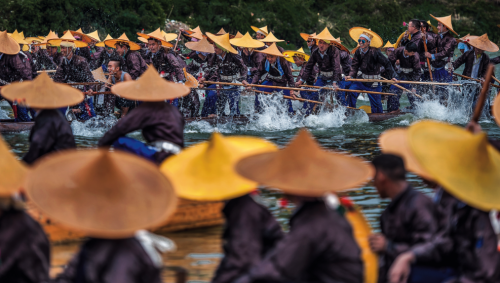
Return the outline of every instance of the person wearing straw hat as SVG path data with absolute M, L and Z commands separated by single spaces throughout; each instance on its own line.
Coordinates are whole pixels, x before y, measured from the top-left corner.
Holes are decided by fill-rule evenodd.
M 244 136 L 236 136 L 226 137 L 218 133 L 214 133 L 209 140 L 189 147 L 179 154 L 168 159 L 161 165 L 160 169 L 169 179 L 180 198 L 196 201 L 225 201 L 225 205 L 222 211 L 226 219 L 224 230 L 222 234 L 224 256 L 219 265 L 211 282 L 218 283 L 227 283 L 232 282 L 242 275 L 249 271 L 252 266 L 262 260 L 266 253 L 268 253 L 283 236 L 282 228 L 267 208 L 261 204 L 262 200 L 257 191 L 257 183 L 242 177 L 235 172 L 234 166 L 237 161 L 252 154 L 277 151 L 277 146 L 270 142 L 259 138 Z
M 202 86 L 204 81 L 230 82 L 240 82 L 247 84 L 246 78 L 247 74 L 247 69 L 241 57 L 235 49 L 231 45 L 229 39 L 229 34 L 219 36 L 206 32 L 207 37 L 213 42 L 215 54 L 209 62 L 207 72 L 199 81 Z M 220 90 L 214 90 L 218 87 L 215 85 L 209 85 L 208 88 L 215 89 L 206 92 L 206 99 L 203 106 L 201 116 L 204 117 L 213 117 L 219 115 L 225 115 L 224 110 L 227 102 L 229 102 L 230 115 L 240 115 L 239 103 L 240 99 L 240 92 L 236 86 L 222 86 Z
M 84 48 L 87 44 L 74 38 L 70 32 L 66 32 L 60 39 L 54 39 L 47 41 L 53 45 L 60 46 L 63 59 L 60 65 L 59 65 L 53 78 L 54 82 L 63 83 L 74 83 L 95 82 L 95 80 L 89 66 L 89 62 L 83 57 L 79 56 L 74 53 L 74 49 L 79 46 Z M 79 104 L 75 106 L 70 107 L 70 110 L 79 121 L 85 121 L 95 117 L 93 98 L 91 97 L 95 87 L 79 85 L 75 87 L 83 91 L 87 98 Z
M 243 60 L 243 61 L 247 68 L 247 81 L 251 81 L 258 70 L 259 65 L 265 60 L 266 54 L 255 51 L 259 50 L 266 45 L 263 42 L 253 39 L 248 32 L 243 36 L 244 37 L 231 39 L 230 42 L 232 45 L 236 46 L 240 49 L 239 53 Z
M 121 62 L 121 66 L 127 67 L 126 66 L 126 65 L 124 57 L 119 55 L 116 50 L 115 47 L 111 47 L 104 44 L 106 40 L 111 40 L 113 39 L 108 33 L 108 35 L 104 41 L 98 44 L 95 46 L 102 47 L 105 49 L 104 51 L 99 53 L 99 57 L 97 59 L 93 60 L 93 65 L 94 65 L 92 69 L 97 69 L 101 66 L 104 72 L 108 72 L 107 67 L 110 60 L 119 58 Z
M 51 45 L 48 41 L 52 39 L 58 39 L 59 37 L 51 30 L 42 42 L 35 45 L 41 47 L 42 49 L 35 53 L 35 57 L 38 57 L 37 61 L 41 66 L 40 70 L 56 70 L 58 65 L 62 62 L 63 57 L 61 53 L 58 52 L 58 46 Z M 45 45 L 46 50 L 42 50 Z
M 117 122 L 99 141 L 98 147 L 108 147 L 113 145 L 115 149 L 123 150 L 134 153 L 158 164 L 171 155 L 179 153 L 184 146 L 184 120 L 178 109 L 174 106 L 165 102 L 165 100 L 177 98 L 187 95 L 191 90 L 185 85 L 171 82 L 163 79 L 151 65 L 146 72 L 137 80 L 122 82 L 112 86 L 111 91 L 118 96 L 142 102 L 139 106 Z M 142 129 L 142 134 L 148 145 L 136 140 L 125 136 L 126 134 Z
M 101 149 L 71 150 L 50 155 L 34 165 L 26 181 L 26 190 L 29 198 L 41 213 L 63 227 L 87 236 L 74 256 L 59 275 L 50 282 L 65 283 L 92 282 L 115 282 L 160 283 L 163 264 L 161 253 L 175 249 L 175 243 L 169 239 L 142 230 L 158 227 L 168 221 L 175 211 L 178 200 L 170 182 L 158 169 L 154 164 L 136 156 L 122 152 L 112 152 Z
M 1 253 L 0 278 L 0 282 L 24 282 L 28 283 L 49 282 L 50 256 L 50 243 L 43 229 L 38 222 L 31 218 L 25 211 L 25 205 L 23 196 L 20 191 L 24 184 L 28 170 L 24 164 L 17 159 L 1 136 L 0 137 L 0 170 L 2 173 L 2 178 L 0 178 L 0 249 Z
M 25 51 L 25 49 L 29 44 L 25 39 L 23 32 L 19 33 L 16 29 L 12 34 L 11 36 L 20 46 L 21 50 L 19 54 L 23 56 L 23 61 L 28 63 L 31 69 L 32 73 L 32 78 L 36 78 L 37 74 L 36 66 L 32 56 L 30 52 L 26 49 Z
M 236 164 L 236 170 L 241 176 L 265 186 L 280 189 L 296 204 L 296 208 L 290 220 L 290 231 L 263 260 L 234 282 L 337 282 L 356 283 L 363 282 L 365 272 L 360 248 L 353 235 L 353 230 L 345 215 L 345 207 L 340 205 L 340 201 L 335 193 L 351 189 L 366 183 L 373 175 L 373 167 L 362 159 L 341 153 L 329 152 L 322 149 L 307 130 L 300 130 L 296 137 L 282 150 L 254 155 L 244 158 Z
M 430 24 L 430 21 L 421 20 L 421 31 L 423 36 L 425 36 L 427 48 L 429 50 L 436 50 L 436 43 L 439 37 L 436 33 L 438 29 Z M 421 79 L 423 81 L 430 81 L 429 69 L 426 58 L 424 54 L 419 54 L 421 67 L 423 72 Z M 429 86 L 422 85 L 418 87 L 421 91 L 422 90 L 428 91 L 431 87 Z
M 374 185 L 381 199 L 389 198 L 391 201 L 379 217 L 381 232 L 376 234 L 372 234 L 369 239 L 371 249 L 383 258 L 380 262 L 378 282 L 387 283 L 387 274 L 392 264 L 398 255 L 409 250 L 414 245 L 430 241 L 437 231 L 438 225 L 436 218 L 436 210 L 432 201 L 429 197 L 414 189 L 407 180 L 405 164 L 402 158 L 396 155 L 390 154 L 383 154 L 374 158 L 372 162 L 376 170 L 374 181 Z M 413 267 L 413 273 L 421 272 L 419 267 Z M 411 280 L 408 282 L 416 282 Z
M 265 45 L 265 46 L 259 50 L 262 50 L 272 45 L 273 43 L 284 42 L 284 40 L 277 39 L 271 31 L 265 38 L 261 39 L 258 40 L 266 44 Z M 278 46 L 277 47 L 280 52 L 284 52 L 284 50 L 282 47 Z
M 83 32 L 81 28 L 77 29 L 79 30 L 73 31 L 69 30 L 65 32 L 65 34 L 69 32 L 75 39 L 86 43 L 88 45 L 75 47 L 74 50 L 75 55 L 77 55 L 86 59 L 88 64 L 92 63 L 91 51 L 89 45 L 93 40 L 93 39 Z
M 489 210 L 500 208 L 498 200 L 498 189 L 500 154 L 494 147 L 489 144 L 485 133 L 474 134 L 460 127 L 436 121 L 421 121 L 394 134 L 391 140 L 398 140 L 385 146 L 387 150 L 400 153 L 417 174 L 423 175 L 437 185 L 438 189 L 434 198 L 438 212 L 439 229 L 435 237 L 426 243 L 416 245 L 409 251 L 398 256 L 389 273 L 390 282 L 406 282 L 410 269 L 410 264 L 431 264 L 436 267 L 448 267 L 456 270 L 452 280 L 430 281 L 425 282 L 500 282 L 500 254 L 497 249 L 498 240 L 490 221 Z M 462 164 L 471 164 L 467 168 Z
M 289 62 L 285 60 L 284 56 L 278 49 L 275 43 L 262 51 L 257 50 L 255 51 L 264 54 L 266 59 L 259 64 L 258 69 L 253 78 L 251 84 L 257 84 L 263 77 L 262 85 L 292 87 L 294 86 L 294 79 Z M 255 94 L 255 101 L 254 103 L 256 112 L 261 113 L 263 109 L 259 100 L 259 96 Z M 288 113 L 292 115 L 294 111 L 290 99 L 286 99 Z M 283 95 L 296 97 L 293 90 L 283 90 Z M 258 90 L 266 92 L 273 92 L 276 90 L 263 87 L 259 87 Z
M 30 82 L 17 83 L 6 86 L 2 88 L 2 94 L 7 100 L 31 107 L 36 110 L 35 123 L 29 134 L 30 148 L 23 158 L 27 164 L 31 164 L 41 157 L 49 153 L 76 147 L 75 141 L 73 135 L 70 125 L 64 116 L 58 109 L 62 107 L 77 105 L 84 100 L 84 96 L 81 91 L 63 84 L 53 82 L 46 73 L 41 73 L 36 79 Z
M 299 50 L 291 52 L 289 51 L 285 51 L 285 55 L 286 54 L 292 57 L 292 59 L 296 66 L 300 68 L 300 72 L 296 78 L 296 82 L 301 80 L 304 82 L 303 86 L 310 86 L 314 85 L 317 76 L 319 72 L 318 64 L 314 66 L 312 71 L 308 77 L 304 77 L 305 66 L 310 58 L 310 56 L 306 54 L 301 47 Z M 303 108 L 306 112 L 314 107 L 313 103 L 309 102 L 304 102 Z M 310 95 L 305 91 L 300 91 L 300 96 L 304 98 Z M 286 59 L 291 61 L 288 58 Z
M 316 33 L 310 34 L 304 33 L 300 33 L 300 35 L 306 42 L 311 55 L 318 47 L 317 44 L 317 40 L 313 38 L 317 35 Z
M 382 47 L 383 42 L 379 35 L 369 29 L 358 27 L 353 27 L 349 32 L 352 39 L 358 41 L 359 47 L 354 54 L 350 72 L 346 79 L 350 79 L 358 76 L 358 72 L 361 72 L 361 78 L 366 79 L 380 79 L 381 69 L 380 67 L 384 67 L 385 71 L 389 75 L 387 79 L 394 79 L 395 81 L 396 74 L 390 62 L 381 52 L 378 48 Z M 352 90 L 363 90 L 380 92 L 382 87 L 380 83 L 364 82 L 353 82 L 349 88 Z M 377 94 L 368 94 L 372 113 L 383 113 L 383 110 L 381 100 L 381 96 Z M 348 103 L 350 107 L 356 108 L 356 104 L 359 93 L 348 93 Z
M 91 59 L 89 63 L 91 67 L 91 71 L 97 69 L 101 66 L 97 63 L 101 56 L 101 54 L 106 52 L 104 46 L 100 46 L 97 44 L 101 42 L 97 29 L 96 31 L 86 34 L 91 40 L 92 41 L 88 43 L 90 54 Z
M 267 26 L 265 26 L 261 28 L 255 27 L 256 26 L 251 26 L 252 30 L 256 31 L 255 38 L 258 40 L 264 39 L 269 33 Z

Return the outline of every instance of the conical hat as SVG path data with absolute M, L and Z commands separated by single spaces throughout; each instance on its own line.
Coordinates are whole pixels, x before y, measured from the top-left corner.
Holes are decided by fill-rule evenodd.
M 434 18 L 436 20 L 441 23 L 451 31 L 457 35 L 458 35 L 453 29 L 452 24 L 451 15 L 444 17 L 436 17 L 431 14 L 429 15 Z
M 1 53 L 9 55 L 14 55 L 19 53 L 20 51 L 20 47 L 18 43 L 10 36 L 7 33 L 7 31 L 2 31 L 4 32 L 0 32 L 0 53 Z
M 220 35 L 218 36 L 226 34 L 227 32 L 222 28 L 219 30 L 220 31 L 215 34 L 218 35 Z
M 83 32 L 81 28 L 80 28 L 76 31 L 71 31 L 70 29 L 69 33 L 70 32 L 72 36 L 80 36 L 82 41 L 86 43 L 90 43 L 94 40 L 91 37 L 84 33 Z M 66 31 L 65 33 L 66 34 L 68 31 Z
M 119 151 L 111 152 L 105 149 L 93 149 L 91 150 L 68 150 L 49 155 L 36 163 L 28 175 L 26 186 L 29 198 L 42 213 L 59 224 L 84 233 L 90 237 L 115 239 L 132 237 L 137 230 L 151 228 L 165 222 L 176 210 L 177 198 L 171 184 L 153 163 L 135 155 Z
M 234 38 L 234 39 L 238 39 L 243 37 L 243 34 L 242 34 L 238 31 Z
M 349 53 L 349 49 L 342 44 L 340 38 L 339 36 L 339 38 L 333 41 L 331 41 L 331 44 L 335 46 L 340 50 L 341 50 L 345 51 Z
M 169 47 L 173 47 L 173 45 L 167 41 L 166 40 L 160 29 L 159 27 L 158 29 L 153 32 L 148 34 L 138 33 L 136 34 L 146 39 L 152 38 L 160 41 L 162 45 L 162 46 Z
M 370 46 L 375 48 L 379 48 L 383 46 L 383 41 L 381 37 L 377 34 L 369 29 L 368 29 L 361 27 L 354 27 L 349 30 L 349 33 L 352 39 L 356 42 L 358 42 L 359 37 L 363 34 L 364 34 L 371 38 L 370 45 Z
M 387 41 L 386 45 L 382 48 L 394 48 L 394 45 L 389 42 L 391 41 Z
M 22 162 L 18 160 L 16 156 L 12 153 L 7 144 L 0 135 L 0 170 L 2 173 L 2 178 L 0 178 L 0 197 L 9 196 L 18 191 L 23 186 L 28 169 Z
M 303 129 L 297 135 L 285 148 L 277 152 L 260 154 L 245 158 L 237 164 L 236 171 L 244 177 L 269 187 L 278 188 L 288 194 L 313 197 L 320 197 L 327 193 L 348 190 L 365 183 L 373 176 L 374 170 L 372 166 L 359 158 L 341 153 L 331 152 L 323 150 L 308 131 Z
M 266 37 L 269 33 L 267 27 L 267 26 L 260 28 L 253 26 L 250 27 L 256 32 L 259 32 L 265 35 Z
M 309 60 L 310 56 L 305 53 L 302 47 L 296 51 L 291 50 L 285 51 L 283 52 L 283 56 L 284 54 L 286 60 L 292 63 L 295 63 L 293 57 L 298 57 L 307 62 Z
M 195 51 L 207 53 L 211 53 L 211 54 L 215 53 L 213 45 L 209 43 L 207 39 L 206 38 L 202 38 L 200 41 L 196 42 L 188 42 L 184 45 L 188 48 Z
M 100 38 L 98 34 L 98 32 L 96 29 L 95 31 L 87 34 L 86 35 L 95 41 L 100 42 L 101 42 Z
M 194 200 L 204 201 L 223 200 L 235 198 L 246 194 L 256 189 L 258 184 L 242 177 L 235 172 L 234 165 L 242 158 L 254 154 L 272 151 L 276 151 L 277 147 L 273 144 L 265 140 L 252 137 L 241 137 L 237 136 L 225 137 L 218 133 L 214 133 L 208 141 L 197 144 L 184 150 L 179 154 L 168 159 L 160 166 L 160 170 L 170 179 L 179 197 Z
M 259 41 L 264 42 L 284 42 L 284 40 L 280 40 L 275 37 L 271 31 L 264 39 L 259 39 Z
M 400 44 L 402 40 L 403 39 L 406 32 L 403 32 L 398 38 L 395 44 L 393 44 L 393 46 L 395 49 L 401 47 Z M 409 39 L 411 39 L 411 35 L 409 35 Z
M 234 49 L 231 45 L 229 39 L 229 34 L 226 33 L 226 34 L 218 36 L 207 32 L 206 35 L 207 33 L 208 38 L 214 42 L 216 44 L 220 46 L 224 49 L 234 54 L 238 54 L 237 50 Z
M 413 124 L 409 129 L 408 135 L 411 149 L 419 163 L 444 189 L 465 203 L 480 210 L 487 211 L 494 209 L 500 209 L 500 168 L 500 153 L 488 141 L 486 133 L 473 134 L 461 127 L 434 121 L 424 121 Z
M 137 38 L 137 39 L 142 42 L 147 44 L 148 42 L 148 40 L 144 38 L 140 37 Z
M 497 124 L 498 125 L 500 126 L 500 100 L 498 94 L 495 100 L 492 108 L 492 112 L 494 117 Z
M 29 44 L 37 43 L 41 43 L 43 40 L 37 37 L 29 37 L 25 38 L 25 41 Z
M 13 32 L 11 36 L 18 44 L 30 44 L 24 40 L 24 36 L 23 36 L 19 33 L 17 31 L 17 30 Z
M 158 73 L 154 66 L 150 65 L 146 71 L 136 80 L 122 82 L 118 83 L 111 87 L 111 91 L 115 94 L 127 99 L 143 101 L 163 101 L 169 99 L 173 99 L 187 95 L 191 90 L 185 85 L 168 81 L 162 78 Z
M 167 33 L 163 31 L 161 31 L 163 36 L 164 36 L 165 40 L 169 42 L 169 41 L 173 41 L 173 40 L 177 39 L 178 35 L 179 34 L 171 33 Z
M 105 47 L 106 45 L 105 46 L 105 41 L 112 40 L 113 38 L 108 34 L 103 42 L 100 42 L 96 44 L 96 46 L 101 47 Z
M 199 26 L 197 27 L 191 31 L 193 32 L 187 36 L 192 37 L 200 40 L 204 38 L 203 34 Z
M 387 130 L 380 135 L 379 140 L 379 144 L 383 153 L 392 154 L 400 156 L 404 161 L 406 170 L 410 171 L 419 176 L 430 181 L 434 181 L 431 175 L 421 166 L 411 150 L 409 143 L 408 132 L 408 128 L 398 128 L 394 129 Z
M 494 43 L 490 41 L 487 34 L 484 34 L 484 35 L 468 40 L 468 44 L 469 44 L 474 47 L 488 52 L 495 52 L 499 51 L 499 47 Z
M 59 37 L 51 30 L 47 36 L 45 38 L 40 44 L 35 44 L 35 46 L 43 46 L 47 45 L 49 40 L 54 39 L 58 39 Z
M 56 83 L 51 80 L 47 73 L 41 73 L 32 81 L 27 81 L 20 83 L 13 83 L 2 88 L 2 96 L 11 101 L 16 101 L 20 104 L 31 108 L 48 109 L 53 109 L 75 105 L 83 101 L 84 97 L 82 92 L 65 84 Z
M 82 47 L 86 47 L 89 45 L 88 44 L 82 41 L 76 40 L 73 36 L 71 32 L 66 32 L 61 38 L 57 39 L 52 39 L 48 40 L 48 43 L 53 46 L 61 46 L 61 43 L 67 42 L 69 43 L 73 43 L 75 48 L 76 46 L 77 48 Z
M 195 77 L 191 75 L 191 74 L 186 71 L 186 68 L 183 68 L 183 71 L 186 81 L 184 85 L 190 88 L 197 88 L 199 84 Z
M 314 37 L 318 34 L 314 33 L 312 34 L 304 33 L 300 33 L 300 35 L 306 42 L 309 38 Z
M 107 82 L 107 79 L 101 65 L 99 68 L 92 71 L 91 72 L 93 76 L 96 81 Z
M 254 51 L 262 53 L 264 54 L 276 56 L 280 57 L 284 57 L 286 56 L 282 54 L 278 48 L 277 49 L 276 43 L 273 43 L 273 44 L 263 50 L 256 50 Z
M 258 40 L 253 39 L 248 32 L 242 37 L 240 38 L 234 38 L 230 40 L 230 42 L 231 44 L 239 47 L 248 48 L 254 48 L 252 49 L 259 48 L 264 46 L 266 45 L 262 42 Z
M 330 43 L 332 41 L 336 41 L 336 40 L 331 34 L 328 29 L 329 28 L 325 28 L 322 32 L 317 35 L 311 38 L 313 38 L 314 39 L 327 41 L 325 42 Z
M 129 45 L 130 49 L 130 50 L 134 51 L 136 50 L 140 50 L 141 48 L 139 45 L 129 40 L 125 33 L 124 33 L 117 39 L 104 40 L 105 45 L 111 47 L 115 48 L 116 44 L 119 43 L 125 43 Z

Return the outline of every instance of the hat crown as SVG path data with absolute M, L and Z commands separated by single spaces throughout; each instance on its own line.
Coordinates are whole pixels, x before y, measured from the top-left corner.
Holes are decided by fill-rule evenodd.
M 101 42 L 99 35 L 97 30 L 95 30 L 95 31 L 87 34 L 85 34 L 98 42 Z
M 273 44 L 265 49 L 260 51 L 260 52 L 265 54 L 270 55 L 281 57 L 285 57 L 284 56 L 277 47 L 276 43 L 273 43 Z
M 117 39 L 122 40 L 129 41 L 128 37 L 127 37 L 126 33 L 124 33 Z
M 245 35 L 240 38 L 235 38 L 230 40 L 230 42 L 231 44 L 239 47 L 248 48 L 259 48 L 264 46 L 265 45 L 263 42 L 253 39 L 249 33 L 247 32 Z
M 228 33 L 222 28 L 218 31 L 220 32 L 217 32 L 217 35 L 224 35 Z
M 266 42 L 283 42 L 284 40 L 277 39 L 271 31 L 264 39 L 260 39 L 259 41 Z
M 327 27 L 321 32 L 321 33 L 313 37 L 315 39 L 322 40 L 335 41 L 338 39 L 335 39 L 329 31 Z

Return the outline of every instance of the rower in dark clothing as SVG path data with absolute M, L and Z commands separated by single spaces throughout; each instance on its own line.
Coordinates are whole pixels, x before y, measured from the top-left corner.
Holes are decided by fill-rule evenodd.
M 187 95 L 191 90 L 184 85 L 166 81 L 159 76 L 155 69 L 150 67 L 137 81 L 127 81 L 116 85 L 111 88 L 112 92 L 122 97 L 129 99 L 137 100 L 143 102 L 136 109 L 120 120 L 99 140 L 98 146 L 101 147 L 113 145 L 115 149 L 119 149 L 134 153 L 158 164 L 171 155 L 179 153 L 184 146 L 184 139 L 183 135 L 184 125 L 184 120 L 178 109 L 172 105 L 165 103 L 165 100 L 179 97 Z M 147 145 L 137 140 L 124 136 L 127 134 L 137 130 L 142 130 L 143 137 L 149 145 Z
M 0 282 L 32 283 L 49 282 L 50 256 L 50 244 L 40 224 L 30 217 L 25 211 L 25 205 L 19 192 L 24 183 L 27 169 L 10 150 L 0 136 L 0 172 L 9 172 L 0 178 Z
M 46 50 L 40 49 L 34 53 L 34 57 L 38 59 L 37 60 L 38 70 L 56 70 L 58 66 L 62 61 L 63 57 L 61 53 L 58 52 L 58 46 L 52 45 L 47 42 L 52 39 L 58 39 L 59 37 L 51 30 L 42 43 L 38 44 L 35 44 L 35 46 L 40 46 L 41 49 L 44 46 L 46 47 Z
M 281 227 L 266 207 L 259 203 L 259 196 L 254 192 L 257 184 L 241 177 L 234 170 L 233 164 L 235 160 L 253 153 L 273 151 L 277 150 L 277 146 L 263 139 L 251 137 L 225 137 L 215 132 L 209 140 L 190 147 L 179 154 L 170 158 L 161 165 L 160 169 L 171 181 L 181 198 L 197 201 L 219 201 L 224 200 L 226 203 L 223 211 L 226 221 L 222 237 L 223 241 L 224 257 L 217 268 L 212 283 L 230 283 L 247 272 L 265 256 L 283 236 Z
M 316 80 L 316 78 L 319 72 L 319 68 L 316 64 L 313 69 L 308 78 L 304 77 L 305 68 L 307 61 L 311 58 L 304 51 L 301 47 L 300 49 L 292 53 L 292 59 L 296 66 L 300 68 L 300 72 L 296 78 L 296 82 L 301 81 L 305 82 L 301 86 L 307 86 L 305 85 L 313 86 Z M 305 114 L 310 114 L 314 108 L 314 103 L 308 102 L 304 102 L 303 107 Z M 300 96 L 303 98 L 310 97 L 306 91 L 300 91 Z

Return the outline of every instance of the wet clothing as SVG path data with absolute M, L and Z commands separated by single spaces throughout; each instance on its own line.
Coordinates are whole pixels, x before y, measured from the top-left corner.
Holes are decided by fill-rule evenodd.
M 420 58 L 424 58 L 425 60 L 425 49 L 421 31 L 417 31 L 416 33 L 412 34 L 410 39 L 405 39 L 404 37 L 401 41 L 400 47 L 404 47 L 405 46 L 409 43 L 414 43 L 417 47 L 417 52 L 419 56 L 419 61 L 421 61 Z
M 431 63 L 432 67 L 436 69 L 444 68 L 447 63 L 453 58 L 454 51 L 457 46 L 457 42 L 456 41 L 449 31 L 447 33 L 436 35 L 436 48 L 435 52 L 429 50 L 432 56 Z
M 176 107 L 164 102 L 144 102 L 118 121 L 99 141 L 98 146 L 110 146 L 121 137 L 127 134 L 140 129 L 145 140 L 149 143 L 157 141 L 166 141 L 177 145 L 182 148 L 184 147 L 184 138 L 183 134 L 184 126 L 184 119 Z M 158 164 L 172 154 L 162 151 L 154 155 Z
M 465 67 L 463 71 L 462 75 L 478 79 L 484 78 L 486 74 L 490 60 L 489 56 L 484 52 L 479 59 L 476 57 L 474 49 L 471 50 L 466 52 L 459 57 L 453 64 L 454 69 L 458 69 L 461 65 L 465 64 Z
M 187 66 L 185 70 L 196 78 L 198 78 L 198 73 L 200 72 L 204 72 L 204 70 L 207 66 L 208 62 L 208 53 L 204 60 L 200 58 L 196 51 L 191 51 L 191 52 L 185 55 L 185 57 L 187 57 L 191 59 L 191 61 Z
M 487 283 L 500 281 L 500 254 L 497 250 L 497 237 L 491 225 L 489 213 L 471 207 L 460 201 L 442 189 L 436 192 L 435 202 L 438 212 L 439 230 L 435 237 L 429 242 L 417 245 L 412 248 L 417 264 L 422 263 L 449 266 L 455 268 L 458 272 L 459 276 L 454 282 L 482 282 Z
M 36 62 L 36 67 L 37 71 L 44 70 L 56 70 L 59 63 L 61 62 L 62 56 L 60 53 L 56 53 L 56 56 L 53 57 L 49 56 L 47 50 L 40 49 L 38 52 L 33 53 L 33 56 Z
M 183 70 L 181 65 L 175 55 L 169 52 L 162 48 L 158 52 L 154 53 L 149 53 L 150 58 L 149 59 L 156 69 L 161 76 L 166 79 L 170 81 L 185 81 Z
M 352 63 L 352 59 L 349 53 L 343 50 L 339 50 L 340 54 L 340 61 L 342 73 L 343 75 L 347 75 L 349 74 Z
M 226 224 L 222 238 L 224 242 L 224 257 L 220 263 L 213 279 L 211 283 L 228 283 L 232 282 L 240 276 L 248 272 L 250 268 L 260 262 L 267 252 L 269 252 L 284 235 L 279 224 L 266 207 L 258 203 L 249 195 L 245 195 L 228 201 L 223 210 L 224 215 L 226 219 Z
M 243 61 L 247 68 L 247 81 L 250 82 L 254 77 L 257 72 L 258 72 L 260 64 L 265 61 L 266 61 L 266 57 L 264 53 L 258 52 L 253 51 L 250 55 L 246 55 L 242 50 L 239 55 L 242 57 Z M 260 83 L 260 80 L 257 82 Z
M 315 65 L 311 73 L 310 73 L 308 78 L 305 78 L 304 76 L 305 68 L 305 64 L 304 64 L 301 69 L 298 76 L 297 75 L 296 81 L 302 80 L 303 81 L 305 85 L 314 85 L 314 83 L 319 72 L 319 69 L 317 65 Z
M 380 222 L 381 232 L 385 237 L 388 242 L 387 249 L 382 255 L 383 259 L 380 263 L 379 282 L 387 282 L 387 273 L 397 256 L 411 249 L 412 246 L 430 241 L 438 230 L 435 207 L 431 199 L 409 186 L 404 191 L 396 196 L 382 213 L 380 217 Z
M 303 74 L 304 78 L 308 78 L 312 73 L 314 67 L 317 63 L 319 70 L 318 78 L 322 78 L 324 80 L 340 81 L 342 72 L 340 64 L 340 50 L 332 46 L 331 46 L 325 51 L 325 55 L 320 53 L 319 48 L 314 51 L 305 66 L 304 65 L 305 70 Z
M 500 56 L 498 56 L 496 57 L 491 59 L 490 62 L 490 63 L 495 64 L 495 65 L 500 63 Z
M 67 149 L 71 149 L 76 148 L 76 144 L 74 138 L 70 125 L 60 111 L 56 109 L 47 109 L 41 111 L 34 119 L 35 122 L 29 136 L 30 148 L 23 158 L 24 163 L 31 164 L 44 155 L 49 153 Z
M 419 54 L 415 52 L 414 56 L 405 56 L 404 52 L 406 47 L 399 47 L 389 56 L 389 60 L 394 68 L 396 70 L 396 61 L 399 60 L 399 67 L 397 75 L 398 80 L 419 81 L 422 75 L 422 72 L 419 58 Z M 398 95 L 394 96 L 388 96 L 387 105 L 387 111 L 390 112 L 399 110 L 400 105 L 399 101 L 404 91 L 391 84 L 389 91 Z M 410 103 L 412 107 L 415 107 L 416 96 L 411 94 L 407 94 Z M 405 88 L 410 90 L 416 86 L 407 84 L 398 84 Z
M 130 283 L 161 283 L 161 269 L 155 265 L 138 240 L 134 238 L 118 239 L 99 239 L 91 238 L 83 243 L 79 253 L 75 255 L 65 269 L 63 273 L 58 275 L 52 282 L 55 283 L 78 283 L 82 282 L 91 283 L 111 282 Z
M 324 202 L 317 200 L 303 203 L 292 216 L 290 220 L 290 231 L 264 259 L 248 273 L 237 280 L 237 283 L 265 281 L 290 282 L 307 282 L 328 283 L 332 282 L 355 283 L 363 282 L 364 271 L 360 249 L 353 236 L 353 231 L 347 220 L 338 211 L 328 208 Z
M 88 46 L 86 47 L 75 48 L 74 53 L 74 54 L 84 58 L 87 62 L 89 64 L 91 63 L 92 59 L 90 49 Z
M 97 69 L 102 66 L 104 72 L 108 72 L 107 67 L 110 60 L 112 59 L 116 60 L 116 59 L 120 60 L 120 67 L 121 65 L 123 69 L 126 69 L 125 59 L 117 53 L 115 49 L 114 48 L 111 54 L 106 51 L 100 52 L 98 56 L 95 60 L 93 60 L 91 65 L 93 70 Z
M 23 55 L 24 55 L 25 59 L 28 60 L 29 65 L 31 69 L 32 75 L 32 79 L 35 79 L 37 76 L 38 75 L 35 61 L 31 53 L 27 51 L 22 51 L 18 54 Z
M 42 227 L 25 212 L 21 210 L 11 209 L 0 211 L 0 282 L 7 283 L 49 283 L 50 256 L 50 243 Z
M 135 51 L 130 51 L 130 50 L 123 56 L 125 61 L 126 69 L 124 68 L 123 70 L 129 73 L 131 76 L 133 80 L 137 80 L 146 70 L 148 67 L 146 63 L 139 53 Z

